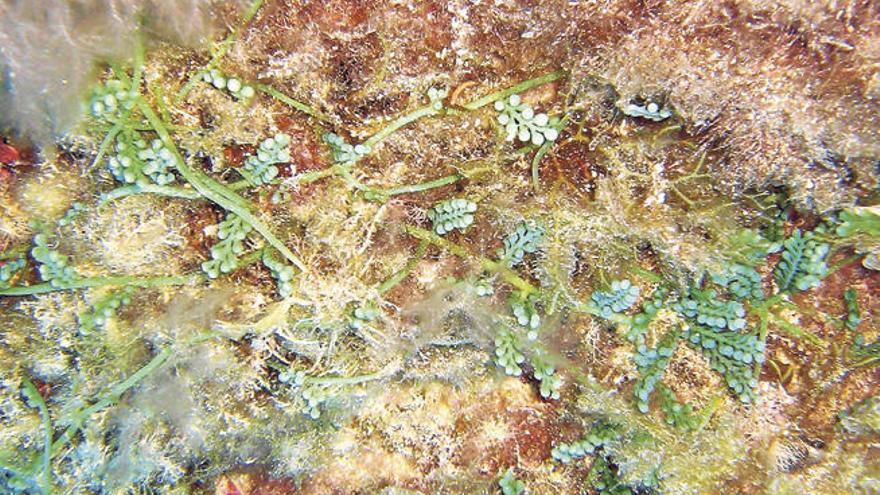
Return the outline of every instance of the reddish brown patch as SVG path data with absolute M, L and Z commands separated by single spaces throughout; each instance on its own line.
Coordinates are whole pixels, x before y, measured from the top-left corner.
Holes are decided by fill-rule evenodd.
M 209 226 L 218 224 L 221 220 L 219 213 L 208 205 L 204 204 L 197 207 L 191 218 L 187 226 L 185 234 L 188 241 L 189 248 L 199 252 L 206 253 L 214 242 L 214 238 L 209 238 L 205 233 L 205 228 Z
M 234 144 L 225 147 L 223 151 L 224 157 L 227 163 L 232 167 L 240 167 L 247 156 L 254 153 L 254 147 L 250 145 L 242 145 Z
M 11 145 L 0 143 L 0 163 L 7 165 L 11 165 L 20 160 L 21 159 L 21 155 L 17 149 Z

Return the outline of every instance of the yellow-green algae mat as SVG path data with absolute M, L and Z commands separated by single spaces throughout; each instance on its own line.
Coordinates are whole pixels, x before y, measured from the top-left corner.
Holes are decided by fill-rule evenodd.
M 878 134 L 878 10 L 867 3 L 840 9 L 797 2 L 669 5 L 657 2 L 369 2 L 209 4 L 194 1 L 128 5 L 131 15 L 98 3 L 87 24 L 65 1 L 44 3 L 48 17 L 10 3 L 0 34 L 8 42 L 2 101 L 11 119 L 0 147 L 0 493 L 451 494 L 880 493 L 880 379 Z M 63 77 L 62 62 L 31 75 L 27 47 L 43 29 L 47 45 L 91 54 L 69 65 L 97 64 L 99 78 L 65 78 L 76 91 L 25 92 L 23 83 Z M 116 31 L 124 35 L 119 52 L 85 49 Z M 214 31 L 206 52 L 191 37 L 213 20 L 227 29 Z M 82 110 L 67 129 L 53 101 Z M 35 104 L 37 121 L 19 120 Z M 50 142 L 39 130 L 51 121 Z

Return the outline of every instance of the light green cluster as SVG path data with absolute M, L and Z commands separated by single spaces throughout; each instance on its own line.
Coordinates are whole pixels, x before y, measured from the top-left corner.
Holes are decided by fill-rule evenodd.
M 635 304 L 638 298 L 640 290 L 638 286 L 634 286 L 629 280 L 616 280 L 611 283 L 611 291 L 597 291 L 592 294 L 591 299 L 598 306 L 599 314 L 604 318 L 610 318 L 614 314 L 621 314 Z
M 746 300 L 759 301 L 764 299 L 764 295 L 761 277 L 754 267 L 738 263 L 734 263 L 721 273 L 711 275 L 711 278 L 714 283 L 726 288 L 729 294 L 736 299 L 741 301 Z
M 671 331 L 662 338 L 655 348 L 649 349 L 643 344 L 639 345 L 633 359 L 639 373 L 639 378 L 635 384 L 634 391 L 637 407 L 641 413 L 648 413 L 650 396 L 662 379 L 665 370 L 673 354 L 679 336 L 677 331 Z
M 177 166 L 174 156 L 164 145 L 160 139 L 153 139 L 148 147 L 145 142 L 141 141 L 137 143 L 141 148 L 137 154 L 138 158 L 144 163 L 142 172 L 151 178 L 157 185 L 166 185 L 172 183 L 175 179 L 174 175 L 169 171 Z
M 428 218 L 432 221 L 434 232 L 439 235 L 443 235 L 455 229 L 463 230 L 473 223 L 475 213 L 477 209 L 476 203 L 460 198 L 455 198 L 442 201 L 433 206 L 427 213 Z
M 277 175 L 279 171 L 276 164 L 289 162 L 291 157 L 290 154 L 290 138 L 287 134 L 279 133 L 274 136 L 265 140 L 258 146 L 256 154 L 247 158 L 242 168 L 249 173 L 253 182 L 258 185 L 266 184 L 272 181 Z
M 540 381 L 540 394 L 545 399 L 559 400 L 560 396 L 560 392 L 563 382 L 556 372 L 555 368 L 540 354 L 536 354 L 530 361 L 533 368 L 534 378 Z
M 554 460 L 567 465 L 573 461 L 595 453 L 595 451 L 616 438 L 618 434 L 614 427 L 604 422 L 598 422 L 584 438 L 570 443 L 561 443 L 551 450 L 551 455 Z
M 289 297 L 293 291 L 292 279 L 294 274 L 293 267 L 285 264 L 272 256 L 266 251 L 263 256 L 263 264 L 270 270 L 272 277 L 276 280 L 278 296 L 283 299 Z
M 510 301 L 511 307 L 518 324 L 527 329 L 527 338 L 530 340 L 536 340 L 541 321 L 540 316 L 536 307 L 537 298 L 533 293 L 524 299 L 518 291 L 511 294 Z
M 330 395 L 326 387 L 316 384 L 306 384 L 302 389 L 301 396 L 305 403 L 301 411 L 312 419 L 317 419 L 321 416 L 320 406 Z
M 756 335 L 743 334 L 736 332 L 694 325 L 684 331 L 682 335 L 693 348 L 701 352 L 708 361 L 711 368 L 723 376 L 728 387 L 736 393 L 742 402 L 747 403 L 753 402 L 755 398 L 754 389 L 758 383 L 755 365 L 764 362 L 765 343 L 759 340 Z
M 123 183 L 145 185 L 151 181 L 159 185 L 167 185 L 175 182 L 175 177 L 171 172 L 176 166 L 176 160 L 170 150 L 165 147 L 161 140 L 157 139 L 152 140 L 149 144 L 136 133 L 132 131 L 131 135 L 122 136 L 118 138 L 115 146 L 116 154 L 108 158 L 108 169 L 117 180 Z
M 73 283 L 78 277 L 73 268 L 68 265 L 69 260 L 67 256 L 60 253 L 48 247 L 48 237 L 42 233 L 36 235 L 33 240 L 34 246 L 31 251 L 31 255 L 35 261 L 39 264 L 39 271 L 41 279 L 54 287 L 61 287 Z
M 521 495 L 525 489 L 525 484 L 521 481 L 516 479 L 513 473 L 512 469 L 508 469 L 498 482 L 503 495 Z
M 108 157 L 108 169 L 114 177 L 120 182 L 130 184 L 147 184 L 148 182 L 146 175 L 143 171 L 144 164 L 138 157 L 138 152 L 146 148 L 146 142 L 140 138 L 136 132 L 130 136 L 124 135 L 119 136 L 115 145 L 116 155 Z
M 133 289 L 126 288 L 112 293 L 93 304 L 91 311 L 80 314 L 78 318 L 80 326 L 80 330 L 82 334 L 86 335 L 91 333 L 98 329 L 104 328 L 107 322 L 115 316 L 117 310 L 122 306 L 130 303 Z
M 237 100 L 246 100 L 251 98 L 255 95 L 255 91 L 253 87 L 244 83 L 239 79 L 235 77 L 228 77 L 215 68 L 203 74 L 203 80 L 207 83 L 220 90 L 224 90 L 228 92 Z
M 519 95 L 513 94 L 506 100 L 499 100 L 495 102 L 494 107 L 499 113 L 497 122 L 505 128 L 507 142 L 516 139 L 522 142 L 529 142 L 540 147 L 545 141 L 555 141 L 559 135 L 559 131 L 554 127 L 557 123 L 557 119 L 550 119 L 546 113 L 537 113 L 527 104 L 523 103 Z
M 519 376 L 523 373 L 520 365 L 525 361 L 525 357 L 518 348 L 518 340 L 515 333 L 507 329 L 503 329 L 499 333 L 495 340 L 495 360 L 498 365 L 504 368 L 506 374 L 512 376 Z
M 694 412 L 693 407 L 689 404 L 683 404 L 678 401 L 673 391 L 661 383 L 658 388 L 661 410 L 663 411 L 666 423 L 678 429 L 689 431 L 693 431 L 697 429 L 699 425 L 699 418 Z
M 774 276 L 780 291 L 790 291 L 794 289 L 802 291 L 817 287 L 827 272 L 827 267 L 825 260 L 830 248 L 828 244 L 821 243 L 814 239 L 811 232 L 804 234 L 798 229 L 789 238 L 784 241 L 781 259 L 774 271 Z
M 18 271 L 24 267 L 26 263 L 24 259 L 20 258 L 18 259 L 5 261 L 1 267 L 0 265 L 0 289 L 8 289 L 11 285 L 11 281 Z
M 124 111 L 131 110 L 134 106 L 137 94 L 133 91 L 129 90 L 121 81 L 114 79 L 106 81 L 105 85 L 97 88 L 90 99 L 89 106 L 92 115 L 97 118 L 106 119 L 112 117 L 118 117 Z
M 692 318 L 699 324 L 720 329 L 726 328 L 733 331 L 742 330 L 746 324 L 744 307 L 741 302 L 718 300 L 715 290 L 707 290 L 703 291 L 695 289 L 691 291 L 690 296 L 673 305 L 673 309 L 687 317 Z
M 544 236 L 544 231 L 539 227 L 522 222 L 517 227 L 512 233 L 505 237 L 503 244 L 503 248 L 498 251 L 499 257 L 503 259 L 509 266 L 513 267 L 522 263 L 524 255 L 534 253 L 539 249 Z
M 490 279 L 479 279 L 473 283 L 474 292 L 478 297 L 482 297 L 489 296 L 494 294 L 494 288 Z
M 330 148 L 334 162 L 339 163 L 349 163 L 354 162 L 366 155 L 371 151 L 369 146 L 361 144 L 353 145 L 349 144 L 340 136 L 334 133 L 326 133 L 322 136 L 324 141 Z
M 211 246 L 211 253 L 212 259 L 202 263 L 200 268 L 211 278 L 217 278 L 222 273 L 228 273 L 234 270 L 238 265 L 238 257 L 244 250 L 244 240 L 253 229 L 249 224 L 233 213 L 228 213 L 225 220 L 219 224 L 218 237 L 220 241 Z

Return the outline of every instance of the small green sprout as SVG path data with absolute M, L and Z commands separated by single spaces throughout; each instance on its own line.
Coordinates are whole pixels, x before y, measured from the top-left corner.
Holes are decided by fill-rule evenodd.
M 72 283 L 79 277 L 72 267 L 68 266 L 69 261 L 68 257 L 48 247 L 48 237 L 44 234 L 40 233 L 33 238 L 34 246 L 30 253 L 33 259 L 39 263 L 39 272 L 42 280 L 49 283 L 54 287 L 61 287 Z
M 86 206 L 82 203 L 77 201 L 72 204 L 70 208 L 66 211 L 64 216 L 58 220 L 58 226 L 63 227 L 70 225 L 73 221 L 75 219 L 86 211 Z
M 861 207 L 849 208 L 842 211 L 839 216 L 840 223 L 835 232 L 841 237 L 849 237 L 858 234 L 864 234 L 871 237 L 880 237 L 880 206 L 872 206 L 870 207 Z
M 519 265 L 523 260 L 524 255 L 535 253 L 540 247 L 544 234 L 544 230 L 535 226 L 522 222 L 517 227 L 515 231 L 505 237 L 503 249 L 498 251 L 498 255 L 512 267 Z
M 521 495 L 525 489 L 525 484 L 521 481 L 516 479 L 511 468 L 509 468 L 499 481 L 499 485 L 503 495 Z
M 203 74 L 203 80 L 207 83 L 212 85 L 218 89 L 228 91 L 236 100 L 246 100 L 251 98 L 255 95 L 255 91 L 253 87 L 244 83 L 238 78 L 226 76 L 218 70 L 213 69 Z
M 322 136 L 324 141 L 330 148 L 334 162 L 339 163 L 347 163 L 354 162 L 366 155 L 371 151 L 370 147 L 362 144 L 352 145 L 348 143 L 340 136 L 334 133 L 326 133 Z
M 511 293 L 510 302 L 514 316 L 518 324 L 528 330 L 527 336 L 529 340 L 536 340 L 541 321 L 536 306 L 537 298 L 533 293 L 524 299 L 518 292 Z
M 534 372 L 534 377 L 540 381 L 540 394 L 545 399 L 559 400 L 560 396 L 560 392 L 563 382 L 556 372 L 555 368 L 539 353 L 532 357 L 531 362 Z
M 0 261 L 0 263 L 4 263 L 0 267 L 0 290 L 9 288 L 11 286 L 11 282 L 16 273 L 24 267 L 26 263 L 22 257 L 14 260 Z
M 489 296 L 494 294 L 494 288 L 490 279 L 480 279 L 473 283 L 474 293 L 479 297 Z
M 699 324 L 720 329 L 728 328 L 730 330 L 735 331 L 743 329 L 746 324 L 744 307 L 741 302 L 719 300 L 714 290 L 701 291 L 696 289 L 691 291 L 690 296 L 671 306 L 677 311 L 687 317 L 692 318 Z
M 321 403 L 328 399 L 331 395 L 327 389 L 323 386 L 318 384 L 307 384 L 303 387 L 301 395 L 305 403 L 302 412 L 312 419 L 318 419 L 321 413 L 320 408 Z
M 815 240 L 810 232 L 803 235 L 798 228 L 789 238 L 784 241 L 782 257 L 774 271 L 774 276 L 780 291 L 790 291 L 794 289 L 802 291 L 817 287 L 827 272 L 827 266 L 824 260 L 829 251 L 829 245 Z
M 593 455 L 599 449 L 619 436 L 616 428 L 612 425 L 604 421 L 600 421 L 593 426 L 588 434 L 583 438 L 574 442 L 568 443 L 561 443 L 551 450 L 551 455 L 554 460 L 564 464 L 568 464 L 587 455 Z
M 99 300 L 93 304 L 90 312 L 86 312 L 78 316 L 81 334 L 87 335 L 94 332 L 95 330 L 104 328 L 108 321 L 114 317 L 118 309 L 122 306 L 130 303 L 133 292 L 133 288 L 126 288 L 119 291 L 114 292 Z
M 519 376 L 523 373 L 519 365 L 525 362 L 525 356 L 518 350 L 518 340 L 515 333 L 506 329 L 502 329 L 499 333 L 495 340 L 495 347 L 496 363 L 505 369 L 506 374 L 512 376 Z
M 427 94 L 434 110 L 438 111 L 442 110 L 443 106 L 443 101 L 446 97 L 449 92 L 445 89 L 441 89 L 432 87 L 428 89 Z
M 658 383 L 662 380 L 663 374 L 673 354 L 679 335 L 677 331 L 672 331 L 663 337 L 655 349 L 649 349 L 643 344 L 639 345 L 633 359 L 639 372 L 640 378 L 635 384 L 634 391 L 638 410 L 643 413 L 648 413 L 650 397 Z
M 638 286 L 634 286 L 629 280 L 614 280 L 611 285 L 611 291 L 607 292 L 597 291 L 592 294 L 591 299 L 598 306 L 601 317 L 609 318 L 614 314 L 620 314 L 634 305 L 638 298 L 640 290 Z
M 851 287 L 846 290 L 844 294 L 844 300 L 847 311 L 847 316 L 845 322 L 846 327 L 851 330 L 856 330 L 861 322 L 861 316 L 857 296 L 855 289 Z
M 856 404 L 847 411 L 840 411 L 839 418 L 841 427 L 850 434 L 859 435 L 875 435 L 880 433 L 880 396 L 876 395 L 867 398 Z
M 699 424 L 699 417 L 694 412 L 693 407 L 689 404 L 683 404 L 678 401 L 673 391 L 661 383 L 658 387 L 661 408 L 664 413 L 665 420 L 669 425 L 682 430 L 689 431 L 693 431 L 697 429 Z
M 602 455 L 595 458 L 589 472 L 587 483 L 600 495 L 635 495 L 637 492 L 627 485 L 622 482 L 616 470 L 606 456 Z
M 377 306 L 372 303 L 367 303 L 357 307 L 353 310 L 351 319 L 349 321 L 349 327 L 354 330 L 360 330 L 376 319 L 380 316 L 380 312 Z
M 505 129 L 507 142 L 516 139 L 522 142 L 529 142 L 540 147 L 545 141 L 553 141 L 558 138 L 559 132 L 554 126 L 558 119 L 550 119 L 546 113 L 535 114 L 534 110 L 528 105 L 523 103 L 519 95 L 513 94 L 506 101 L 500 100 L 495 102 L 494 107 L 499 112 L 498 121 Z
M 248 157 L 244 164 L 243 169 L 247 171 L 251 176 L 254 183 L 258 185 L 266 184 L 272 181 L 277 175 L 279 171 L 276 164 L 289 162 L 291 158 L 290 153 L 290 137 L 282 132 L 273 137 L 265 140 L 260 144 L 255 155 Z
M 280 382 L 286 384 L 294 386 L 301 386 L 305 383 L 306 373 L 300 370 L 296 370 L 289 368 L 279 373 L 278 377 Z
M 463 230 L 473 223 L 475 213 L 477 209 L 476 203 L 460 198 L 443 200 L 427 211 L 427 216 L 432 221 L 434 232 L 438 235 L 443 235 L 455 229 Z
M 665 288 L 661 287 L 653 292 L 650 298 L 646 299 L 642 305 L 642 310 L 640 313 L 633 315 L 632 321 L 632 325 L 627 335 L 627 339 L 631 342 L 639 344 L 644 344 L 644 336 L 648 329 L 649 324 L 653 321 L 660 309 L 667 305 L 666 297 L 668 292 Z
M 659 104 L 655 102 L 649 102 L 645 105 L 637 105 L 633 103 L 627 104 L 622 110 L 625 115 L 637 118 L 642 118 L 656 122 L 664 120 L 672 116 L 671 110 L 665 108 L 661 108 Z
M 200 268 L 211 278 L 217 278 L 222 273 L 229 273 L 238 267 L 238 257 L 244 250 L 243 241 L 253 229 L 249 224 L 233 213 L 227 213 L 226 219 L 219 224 L 218 236 L 220 240 L 211 247 L 211 260 L 203 262 Z
M 285 264 L 274 257 L 267 251 L 264 252 L 262 260 L 264 264 L 270 271 L 277 284 L 277 291 L 279 296 L 283 299 L 289 297 L 293 291 L 293 287 L 291 282 L 294 274 L 293 267 Z

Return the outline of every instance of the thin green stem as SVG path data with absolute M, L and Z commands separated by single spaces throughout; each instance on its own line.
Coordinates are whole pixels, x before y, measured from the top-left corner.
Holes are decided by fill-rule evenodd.
M 522 297 L 526 297 L 530 294 L 539 294 L 539 290 L 528 282 L 523 279 L 503 263 L 488 259 L 483 257 L 473 256 L 464 248 L 453 242 L 449 241 L 430 231 L 415 226 L 407 225 L 405 228 L 407 234 L 422 241 L 426 241 L 432 244 L 447 250 L 455 256 L 466 259 L 476 257 L 483 270 L 498 274 L 506 282 L 520 291 Z
M 31 401 L 35 402 L 40 414 L 43 425 L 45 439 L 42 460 L 42 485 L 41 489 L 44 495 L 50 495 L 52 488 L 52 478 L 50 466 L 52 447 L 52 421 L 45 401 L 40 393 L 30 380 L 25 377 L 23 379 L 23 385 L 27 392 L 27 396 Z
M 547 140 L 542 144 L 536 153 L 532 161 L 531 173 L 532 179 L 533 187 L 536 192 L 540 189 L 540 177 L 539 173 L 540 169 L 540 163 L 545 155 L 555 143 L 557 141 L 551 141 Z M 552 126 L 558 131 L 560 131 L 564 128 L 570 117 L 568 113 L 566 113 L 557 125 Z
M 114 125 L 107 133 L 99 146 L 98 151 L 94 159 L 87 169 L 88 173 L 94 170 L 102 160 L 107 152 L 113 141 L 123 128 L 122 122 L 121 122 Z
M 12 287 L 0 290 L 0 296 L 23 296 L 41 294 L 59 291 L 75 290 L 108 286 L 117 286 L 151 288 L 187 285 L 194 285 L 205 281 L 205 276 L 199 273 L 189 274 L 190 275 L 149 277 L 121 276 L 95 277 L 81 279 L 69 284 L 59 285 L 53 285 L 49 283 L 44 283 L 27 286 Z
M 383 369 L 377 372 L 369 374 L 353 376 L 342 376 L 336 377 L 332 376 L 316 377 L 306 377 L 303 384 L 326 385 L 336 385 L 340 386 L 349 385 L 355 385 L 384 378 L 386 374 Z
M 791 336 L 795 338 L 804 340 L 817 347 L 824 349 L 828 346 L 825 341 L 813 334 L 807 332 L 774 313 L 770 312 L 769 317 L 778 327 L 782 329 Z
M 825 277 L 826 278 L 834 273 L 840 269 L 860 259 L 864 255 L 860 254 L 854 254 L 845 258 L 827 270 Z M 830 259 L 830 256 L 827 257 Z
M 554 72 L 540 77 L 524 81 L 509 88 L 491 93 L 464 105 L 463 108 L 472 111 L 478 109 L 514 94 L 520 93 L 530 89 L 562 78 L 565 74 L 565 70 L 558 70 Z
M 300 102 L 265 84 L 259 83 L 252 83 L 253 87 L 262 92 L 293 108 L 310 116 L 324 123 L 330 123 L 329 119 L 325 116 L 305 103 Z
M 302 271 L 307 271 L 306 265 L 282 242 L 273 234 L 269 228 L 253 215 L 245 204 L 245 200 L 223 185 L 204 174 L 192 168 L 185 162 L 164 125 L 158 117 L 143 99 L 139 99 L 138 104 L 143 114 L 154 128 L 161 141 L 174 157 L 177 163 L 177 169 L 181 174 L 200 194 L 218 205 L 240 217 L 249 224 L 289 261 Z
M 422 183 L 396 187 L 385 190 L 381 192 L 386 195 L 391 196 L 420 192 L 449 185 L 454 183 L 464 178 L 459 174 L 453 174 Z
M 173 351 L 170 347 L 161 351 L 145 365 L 126 379 L 110 388 L 108 392 L 88 407 L 75 412 L 69 422 L 70 426 L 51 444 L 51 453 L 57 452 L 72 439 L 81 428 L 84 422 L 94 414 L 114 404 L 126 392 L 154 372 L 172 356 Z
M 153 194 L 170 197 L 193 200 L 205 199 L 195 190 L 172 186 L 163 186 L 152 184 L 137 185 L 137 184 L 117 188 L 101 195 L 99 202 L 99 206 L 122 198 L 128 196 L 139 194 Z
M 421 118 L 436 115 L 440 113 L 442 109 L 437 109 L 433 103 L 415 110 L 398 118 L 376 133 L 361 144 L 372 148 L 393 133 L 405 126 Z
M 397 272 L 377 287 L 377 290 L 381 296 L 389 291 L 407 277 L 417 264 L 424 256 L 429 242 L 423 239 L 418 246 L 414 255 L 401 270 Z

